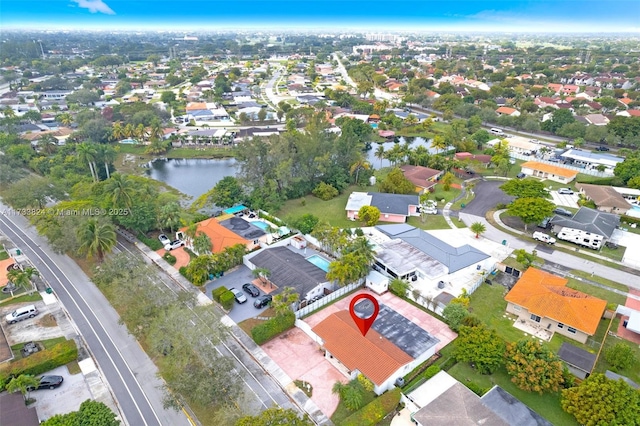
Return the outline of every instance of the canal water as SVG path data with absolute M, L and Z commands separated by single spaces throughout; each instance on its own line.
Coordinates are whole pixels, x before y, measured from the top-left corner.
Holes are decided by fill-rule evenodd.
M 185 194 L 193 197 L 194 199 L 203 194 L 212 188 L 221 180 L 227 176 L 235 176 L 237 172 L 237 164 L 235 158 L 225 158 L 223 159 L 158 159 L 152 162 L 147 170 L 147 175 L 151 178 L 165 183 L 175 188 Z

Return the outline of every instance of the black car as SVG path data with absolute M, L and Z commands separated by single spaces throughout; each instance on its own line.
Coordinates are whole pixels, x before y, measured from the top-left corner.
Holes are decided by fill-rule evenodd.
M 546 217 L 544 220 L 537 225 L 540 229 L 541 228 L 547 229 L 549 226 L 550 222 L 552 218 L 553 217 Z
M 594 149 L 597 151 L 610 151 L 610 148 L 606 146 L 599 146 Z
M 47 389 L 53 389 L 59 387 L 62 383 L 64 379 L 62 376 L 52 375 L 45 375 L 40 377 L 38 386 L 35 388 L 29 388 L 30 391 L 36 390 Z
M 250 283 L 247 283 L 243 284 L 242 289 L 253 297 L 256 297 L 260 295 L 260 292 L 258 288 L 254 285 Z
M 573 216 L 573 213 L 570 211 L 563 208 L 557 207 L 559 208 L 554 209 L 553 212 L 560 215 L 567 216 Z
M 270 295 L 265 295 L 258 297 L 254 302 L 254 307 L 259 309 L 264 307 L 270 304 L 272 300 L 272 296 Z

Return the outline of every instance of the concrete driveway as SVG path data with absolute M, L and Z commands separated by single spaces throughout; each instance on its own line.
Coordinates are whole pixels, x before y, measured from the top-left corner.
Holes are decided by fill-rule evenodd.
M 247 295 L 247 302 L 242 304 L 235 302 L 233 307 L 228 315 L 236 324 L 250 318 L 257 316 L 268 308 L 257 309 L 252 305 L 255 299 L 241 289 L 244 283 L 250 283 L 255 280 L 250 269 L 242 264 L 238 269 L 224 275 L 224 276 L 208 282 L 205 287 L 205 294 L 212 299 L 212 291 L 219 287 L 224 286 L 228 289 L 234 287 Z M 265 294 L 262 290 L 261 295 Z
M 578 201 L 580 196 L 576 193 L 572 194 L 560 194 L 556 191 L 549 191 L 552 198 L 553 203 L 559 206 L 564 206 L 572 208 L 579 208 Z
M 615 229 L 610 240 L 617 244 L 626 248 L 624 256 L 622 260 L 625 263 L 635 267 L 640 267 L 640 250 L 636 249 L 640 247 L 640 235 L 618 229 Z
M 30 393 L 30 397 L 36 400 L 34 405 L 38 414 L 39 420 L 45 420 L 57 414 L 64 414 L 78 410 L 82 402 L 93 397 L 85 380 L 84 375 L 80 373 L 71 375 L 66 366 L 62 366 L 45 373 L 47 375 L 55 375 L 62 376 L 64 380 L 60 387 L 53 389 L 46 389 L 34 391 Z
M 508 195 L 507 196 L 499 187 L 506 182 L 503 180 L 478 180 L 473 190 L 475 194 L 475 198 L 462 209 L 461 212 L 476 216 L 484 217 L 486 212 L 494 208 L 498 203 L 508 204 L 515 198 Z

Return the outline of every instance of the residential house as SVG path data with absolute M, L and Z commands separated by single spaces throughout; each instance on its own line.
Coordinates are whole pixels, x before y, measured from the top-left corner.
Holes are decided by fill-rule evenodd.
M 500 426 L 552 426 L 549 422 L 516 398 L 500 387 L 496 385 L 481 397 L 475 394 L 471 390 L 444 371 L 442 371 L 407 395 L 405 409 L 409 411 L 411 419 L 420 426 L 481 425 Z
M 386 193 L 374 193 L 352 192 L 347 202 L 345 209 L 347 212 L 347 217 L 352 220 L 358 219 L 358 213 L 361 207 L 366 206 L 372 206 L 377 207 L 380 211 L 380 221 L 387 222 L 405 223 L 409 216 L 419 216 L 419 197 L 416 195 L 392 194 Z
M 40 94 L 42 99 L 53 100 L 61 100 L 66 98 L 69 94 L 73 93 L 73 90 L 48 90 L 50 91 L 45 91 Z
M 609 122 L 610 120 L 605 116 L 601 114 L 588 114 L 583 117 L 587 120 L 589 124 L 597 126 L 606 126 Z
M 443 172 L 438 170 L 422 166 L 402 165 L 400 168 L 406 178 L 416 186 L 416 192 L 421 193 L 421 194 L 427 191 L 433 191 L 438 179 L 442 176 Z
M 250 242 L 247 246 L 248 250 L 252 250 L 262 244 L 266 244 L 270 242 L 271 236 L 261 227 L 257 226 L 252 222 L 240 217 L 230 216 L 228 214 L 215 218 L 219 221 L 220 225 L 242 238 Z
M 384 304 L 380 303 L 378 316 L 364 337 L 347 310 L 339 311 L 330 315 L 311 329 L 319 338 L 321 347 L 325 352 L 325 357 L 336 363 L 354 380 L 361 373 L 374 384 L 374 392 L 378 395 L 394 387 L 396 380 L 404 376 L 434 355 L 439 340 L 421 327 Z M 355 305 L 354 309 L 357 314 L 367 317 L 373 313 L 372 303 L 360 302 Z
M 606 300 L 600 299 L 567 287 L 568 279 L 556 276 L 544 271 L 529 266 L 504 299 L 508 302 L 506 311 L 517 316 L 517 320 L 535 327 L 565 336 L 584 344 L 589 337 L 595 334 L 607 304 Z
M 515 137 L 510 138 L 502 139 L 499 138 L 493 139 L 487 142 L 487 146 L 494 146 L 499 143 L 503 140 L 507 141 L 509 151 L 517 154 L 527 156 L 534 155 L 543 147 L 540 144 L 533 142 L 528 141 L 523 138 Z
M 631 109 L 627 110 L 616 113 L 616 115 L 628 117 L 640 117 L 640 110 L 636 109 Z
M 569 164 L 584 168 L 588 170 L 597 170 L 600 166 L 604 166 L 604 173 L 613 174 L 613 171 L 616 165 L 624 160 L 623 158 L 609 154 L 579 150 L 580 149 L 570 149 L 560 155 L 560 158 L 564 160 L 568 164 Z
M 563 342 L 558 352 L 558 356 L 567 366 L 567 367 L 572 374 L 581 379 L 586 379 L 591 373 L 595 365 L 597 358 L 596 354 L 587 351 L 583 349 L 570 344 L 566 342 Z
M 38 426 L 40 423 L 36 409 L 34 405 L 27 406 L 23 395 L 19 392 L 8 393 L 3 391 L 0 395 L 0 418 L 3 426 Z
M 625 215 L 632 205 L 624 198 L 620 192 L 616 191 L 613 187 L 609 186 L 588 184 L 579 183 L 575 185 L 585 197 L 595 203 L 597 210 L 604 212 Z
M 208 236 L 212 243 L 212 248 L 211 253 L 221 253 L 225 248 L 233 246 L 237 244 L 241 244 L 245 246 L 250 250 L 256 246 L 251 240 L 244 238 L 221 224 L 216 218 L 209 218 L 196 224 L 196 235 L 201 232 Z M 193 240 L 189 237 L 184 237 L 185 246 L 197 254 L 200 254 L 195 249 L 193 245 Z M 180 228 L 180 231 L 184 235 L 186 235 L 187 227 Z
M 245 257 L 245 263 L 250 269 L 263 268 L 269 271 L 268 281 L 278 288 L 273 292 L 277 293 L 286 287 L 293 288 L 300 296 L 300 300 L 310 300 L 315 297 L 324 295 L 325 291 L 330 292 L 335 289 L 335 284 L 326 278 L 326 271 L 312 263 L 301 255 L 284 246 L 279 246 L 262 249 Z
M 640 390 L 640 385 L 639 385 L 627 377 L 620 375 L 609 370 L 606 370 L 605 375 L 608 379 L 616 381 L 618 380 L 622 380 L 628 384 L 628 385 L 637 390 Z
M 472 164 L 477 163 L 482 164 L 484 167 L 488 167 L 491 162 L 491 156 L 484 154 L 474 154 L 467 152 L 458 152 L 454 154 L 454 158 L 460 161 L 464 162 L 468 162 Z
M 521 170 L 525 175 L 542 179 L 546 179 L 562 183 L 569 183 L 573 181 L 578 174 L 578 171 L 570 169 L 557 165 L 535 161 L 527 161 L 521 165 Z
M 497 108 L 495 112 L 499 116 L 505 115 L 510 116 L 516 117 L 522 115 L 519 111 L 514 108 L 504 106 L 500 106 L 502 107 Z

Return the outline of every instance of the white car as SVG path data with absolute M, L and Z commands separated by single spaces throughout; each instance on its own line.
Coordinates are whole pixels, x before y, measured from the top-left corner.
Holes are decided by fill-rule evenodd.
M 574 191 L 570 188 L 560 188 L 557 190 L 558 194 L 574 195 Z
M 184 242 L 180 240 L 177 240 L 170 242 L 164 246 L 165 250 L 170 251 L 174 249 L 178 248 L 184 245 Z
M 240 291 L 235 288 L 230 288 L 229 291 L 233 293 L 235 298 L 236 302 L 240 304 L 244 303 L 247 301 L 247 297 L 244 294 L 244 293 Z
M 159 240 L 162 244 L 164 246 L 171 243 L 171 240 L 164 234 L 160 234 L 158 237 Z
M 534 232 L 533 234 L 533 238 L 538 241 L 543 242 L 549 244 L 554 244 L 556 243 L 556 239 L 544 233 L 540 232 Z

